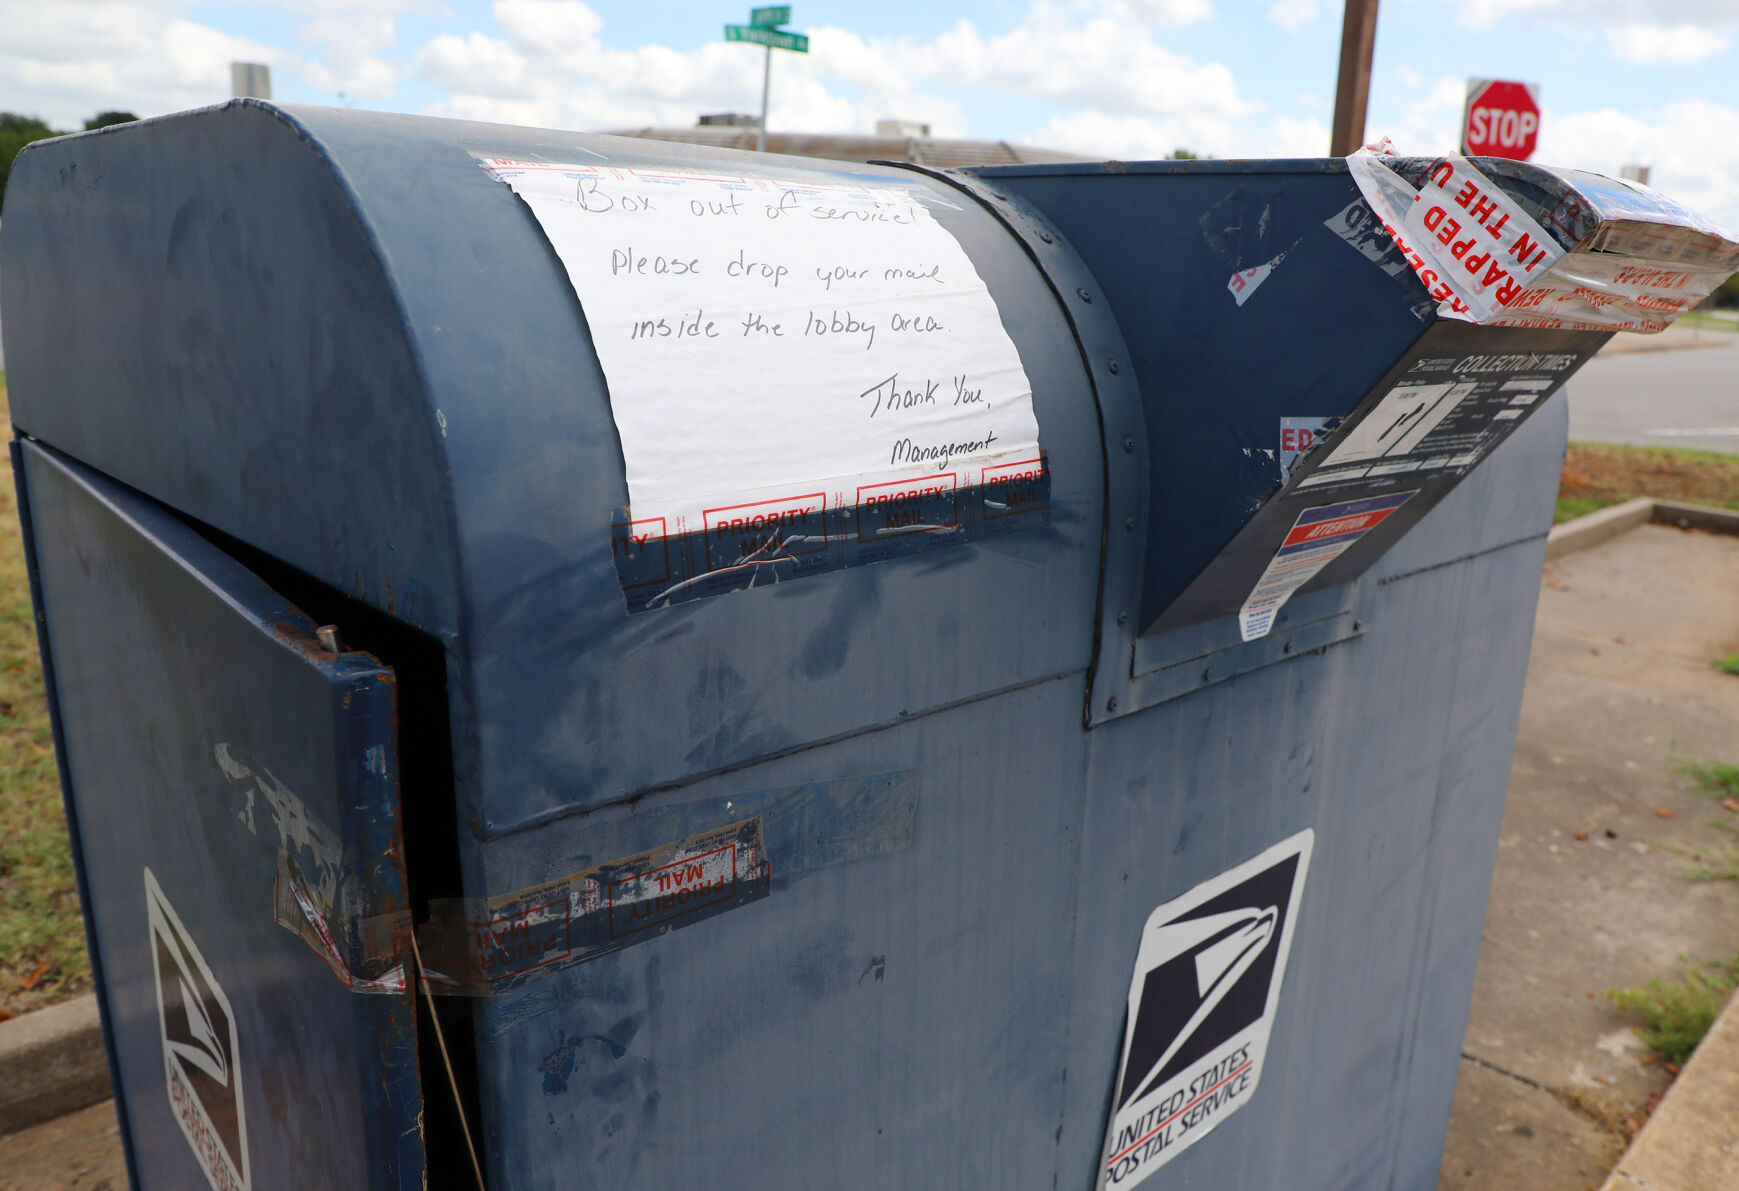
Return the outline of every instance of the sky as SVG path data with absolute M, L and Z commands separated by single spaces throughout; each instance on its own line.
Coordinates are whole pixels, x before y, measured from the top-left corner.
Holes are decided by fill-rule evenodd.
M 0 0 L 0 107 L 73 129 L 102 109 L 158 114 L 226 99 L 232 59 L 269 63 L 277 99 L 582 130 L 691 126 L 700 112 L 758 111 L 764 50 L 723 41 L 722 25 L 748 20 L 748 4 L 673 0 Z M 1343 8 L 1333 0 L 799 0 L 789 28 L 810 35 L 809 54 L 774 53 L 770 128 L 870 133 L 879 117 L 928 122 L 936 135 L 1001 139 L 1099 157 L 1142 159 L 1182 148 L 1219 157 L 1321 156 L 1327 152 Z M 1625 164 L 1649 165 L 1652 185 L 1733 229 L 1739 219 L 1739 0 L 1381 0 L 1367 137 L 1389 136 L 1403 153 L 1437 153 L 1455 148 L 1468 77 L 1515 79 L 1538 84 L 1543 113 L 1537 161 L 1615 174 Z

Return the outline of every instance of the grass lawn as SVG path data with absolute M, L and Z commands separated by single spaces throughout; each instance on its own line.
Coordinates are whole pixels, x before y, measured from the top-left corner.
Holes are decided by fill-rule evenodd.
M 88 988 L 90 975 L 65 825 L 16 508 L 9 465 L 0 484 L 0 1012 L 13 1015 Z M 0 372 L 0 436 L 11 439 L 4 375 Z
M 1739 456 L 1717 452 L 1661 447 L 1639 447 L 1571 442 L 1567 452 L 1554 518 L 1555 524 L 1640 496 L 1739 509 Z
M 1712 309 L 1693 309 L 1680 316 L 1675 322 L 1676 326 L 1706 330 L 1739 331 L 1739 312 L 1729 308 Z

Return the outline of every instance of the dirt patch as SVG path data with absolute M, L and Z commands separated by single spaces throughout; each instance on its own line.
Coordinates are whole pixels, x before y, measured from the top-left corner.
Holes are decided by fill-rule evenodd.
M 1739 456 L 1679 449 L 1571 443 L 1566 454 L 1559 495 L 1559 520 L 1640 496 L 1739 509 Z

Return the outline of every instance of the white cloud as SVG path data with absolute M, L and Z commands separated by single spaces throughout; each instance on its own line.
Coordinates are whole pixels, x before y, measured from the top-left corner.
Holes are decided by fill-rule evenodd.
M 1224 122 L 1201 118 L 1164 119 L 1091 110 L 1056 117 L 1031 133 L 1015 138 L 1024 143 L 1080 154 L 1091 159 L 1144 160 L 1168 157 L 1178 148 L 1204 153 L 1207 145 L 1223 143 L 1232 132 Z
M 343 96 L 347 99 L 384 100 L 391 97 L 405 72 L 403 67 L 370 54 L 321 59 L 310 62 L 300 72 L 299 79 L 306 87 Z
M 586 129 L 630 128 L 644 126 L 688 127 L 701 112 L 745 110 L 759 97 L 763 59 L 757 47 L 717 42 L 686 53 L 655 45 L 621 51 L 601 42 L 602 20 L 580 0 L 498 0 L 492 9 L 502 37 L 438 35 L 419 51 L 413 67 L 421 80 L 450 94 L 428 109 L 432 115 Z M 818 78 L 817 66 L 796 55 L 780 55 L 774 65 L 770 125 L 812 131 L 839 131 L 873 124 L 875 104 L 860 105 L 836 95 Z M 877 96 L 903 99 L 914 110 L 936 110 L 944 127 L 956 111 L 952 105 L 924 98 L 908 86 L 883 86 Z M 831 39 L 816 31 L 817 50 L 826 50 Z
M 1330 140 L 1330 128 L 1317 119 L 1279 116 L 1274 119 L 1268 135 L 1268 149 L 1264 156 L 1285 157 L 1319 157 L 1328 154 Z
M 1399 105 L 1389 102 L 1380 106 L 1374 103 L 1366 124 L 1366 140 L 1376 140 L 1386 136 L 1392 140 L 1397 151 L 1403 154 L 1433 154 L 1453 150 L 1459 143 L 1460 124 L 1465 104 L 1466 80 L 1451 76 L 1441 76 L 1429 83 L 1415 72 L 1408 71 L 1403 79 L 1408 94 Z
M 306 18 L 297 30 L 297 39 L 313 56 L 300 73 L 300 81 L 311 89 L 345 95 L 351 99 L 382 100 L 389 99 L 408 68 L 402 61 L 390 61 L 381 53 L 396 46 L 399 17 L 413 13 L 432 15 L 439 11 L 433 0 L 277 0 L 278 4 Z
M 1199 66 L 1188 58 L 1164 49 L 1141 28 L 1124 26 L 1109 17 L 1093 17 L 1079 24 L 1068 22 L 1060 12 L 1043 3 L 1034 5 L 1024 22 L 1008 33 L 985 37 L 969 22 L 962 21 L 931 44 L 910 46 L 901 57 L 908 72 L 933 79 L 972 83 L 1077 107 L 1136 113 L 1205 112 L 1228 119 L 1253 110 L 1240 98 L 1230 69 L 1218 62 Z
M 1191 115 L 1157 118 L 1089 110 L 1055 118 L 1032 132 L 1014 139 L 1033 145 L 1079 153 L 1086 157 L 1133 161 L 1168 157 L 1177 149 L 1224 158 L 1317 157 L 1326 153 L 1330 130 L 1317 119 L 1279 116 L 1264 124 L 1234 123 L 1207 116 Z
M 1617 57 L 1636 62 L 1682 62 L 1695 61 L 1725 52 L 1731 44 L 1731 36 L 1716 29 L 1686 24 L 1668 26 L 1652 25 L 1624 25 L 1607 30 L 1608 43 L 1612 53 Z
M 1096 10 L 1111 18 L 1151 28 L 1173 28 L 1212 19 L 1216 13 L 1210 0 L 1078 0 L 1078 8 Z
M 1508 22 L 1520 17 L 1562 14 L 1568 6 L 1565 0 L 1466 0 L 1457 7 L 1457 23 L 1467 28 L 1486 29 L 1500 22 Z
M 1593 112 L 1561 113 L 1549 108 L 1543 113 L 1536 161 L 1545 164 L 1566 164 L 1615 177 L 1625 164 L 1651 165 L 1650 185 L 1732 230 L 1739 231 L 1739 110 L 1702 99 L 1686 99 L 1664 105 L 1655 119 L 1647 120 L 1609 108 Z
M 1462 0 L 1456 22 L 1464 28 L 1483 30 L 1499 25 L 1514 26 L 1530 20 L 1546 20 L 1578 33 L 1604 29 L 1610 53 L 1623 60 L 1652 63 L 1694 61 L 1722 53 L 1732 44 L 1731 32 L 1739 26 L 1739 14 L 1732 0 Z
M 229 97 L 231 60 L 262 62 L 272 67 L 276 91 L 283 94 L 295 81 L 315 90 L 374 100 L 390 98 L 406 67 L 382 54 L 396 44 L 398 19 L 408 13 L 439 14 L 439 0 L 264 0 L 301 18 L 294 49 L 226 33 L 193 18 L 197 0 L 0 0 L 0 109 L 39 115 L 57 127 L 75 127 L 99 109 L 117 108 L 148 115 L 220 102 Z
M 939 136 L 965 133 L 957 103 L 927 90 L 978 86 L 1083 112 L 1162 117 L 1191 115 L 1227 123 L 1257 111 L 1239 96 L 1231 71 L 1221 63 L 1199 64 L 1156 43 L 1146 21 L 1184 22 L 1212 15 L 1206 0 L 1096 0 L 1066 8 L 1050 0 L 1035 0 L 1018 26 L 989 36 L 962 20 L 932 39 L 867 38 L 844 28 L 825 26 L 810 30 L 811 54 L 775 56 L 770 125 L 812 131 L 869 131 L 877 118 L 901 112 L 928 121 Z M 762 57 L 757 48 L 716 42 L 685 53 L 654 45 L 619 51 L 604 44 L 602 19 L 582 0 L 497 0 L 492 9 L 498 34 L 439 35 L 418 53 L 414 68 L 420 80 L 450 92 L 430 113 L 577 127 L 689 126 L 702 111 L 745 110 L 758 98 Z
M 1301 31 L 1306 25 L 1316 20 L 1320 14 L 1319 0 L 1276 0 L 1268 14 L 1270 21 L 1294 33 Z
M 76 128 L 100 110 L 119 109 L 147 115 L 223 101 L 229 94 L 229 63 L 233 60 L 265 62 L 279 72 L 294 72 L 300 65 L 297 55 L 253 40 L 229 35 L 185 17 L 191 0 L 61 0 L 55 3 L 7 0 L 0 5 L 0 109 L 39 116 L 57 128 Z

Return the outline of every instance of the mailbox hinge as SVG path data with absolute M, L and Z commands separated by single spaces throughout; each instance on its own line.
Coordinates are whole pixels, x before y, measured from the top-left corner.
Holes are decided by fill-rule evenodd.
M 1045 277 L 1072 331 L 1094 395 L 1100 425 L 1104 467 L 1102 539 L 1094 654 L 1086 683 L 1084 719 L 1087 728 L 1136 709 L 1133 691 L 1140 588 L 1147 535 L 1149 473 L 1147 432 L 1141 396 L 1121 330 L 1092 273 L 1054 225 L 1030 205 L 970 171 L 937 169 L 904 161 L 879 161 L 871 163 L 911 170 L 951 186 L 976 200 L 1014 236 Z

